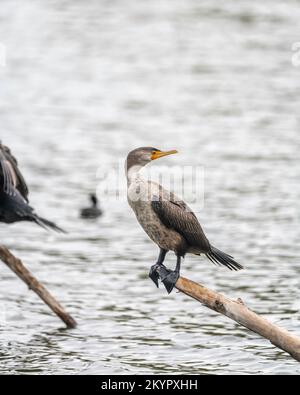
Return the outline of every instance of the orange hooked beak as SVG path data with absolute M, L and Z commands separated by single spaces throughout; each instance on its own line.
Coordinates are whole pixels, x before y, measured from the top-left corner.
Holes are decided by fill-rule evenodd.
M 178 151 L 176 150 L 173 150 L 169 151 L 154 151 L 151 156 L 151 160 L 155 160 L 160 158 L 166 156 L 178 153 Z

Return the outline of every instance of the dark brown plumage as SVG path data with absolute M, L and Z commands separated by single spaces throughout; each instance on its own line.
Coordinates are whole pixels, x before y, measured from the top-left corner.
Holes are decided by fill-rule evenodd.
M 202 251 L 210 251 L 210 244 L 204 233 L 202 228 L 195 215 L 183 200 L 181 201 L 174 198 L 175 197 L 171 193 L 169 201 L 156 200 L 152 201 L 152 207 L 155 212 L 163 224 L 169 228 L 173 229 L 180 233 L 184 238 L 186 242 L 186 248 L 193 247 Z
M 29 206 L 29 198 L 28 200 L 29 191 L 27 185 L 23 176 L 19 169 L 17 160 L 12 154 L 9 148 L 1 143 L 0 144 L 0 222 L 11 223 L 22 221 L 27 221 L 34 222 L 43 227 L 52 229 L 61 232 L 65 232 L 52 222 L 39 216 L 35 213 L 33 208 Z
M 16 159 L 12 154 L 9 148 L 0 143 L 0 162 L 1 166 L 0 173 L 0 184 L 5 192 L 9 194 L 13 193 L 14 189 L 17 189 L 25 200 L 28 202 L 28 197 L 29 191 L 26 183 L 24 178 L 18 168 L 18 163 Z

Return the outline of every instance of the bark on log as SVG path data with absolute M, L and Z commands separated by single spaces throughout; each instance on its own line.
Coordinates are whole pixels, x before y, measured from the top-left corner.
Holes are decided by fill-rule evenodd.
M 215 311 L 224 315 L 252 331 L 260 335 L 268 340 L 274 345 L 290 354 L 294 359 L 300 362 L 300 338 L 281 328 L 270 322 L 247 308 L 241 299 L 234 301 L 224 296 L 186 278 L 180 277 L 177 282 L 175 287 L 181 292 L 191 297 L 200 302 L 207 307 Z
M 21 260 L 17 258 L 4 246 L 0 246 L 0 259 L 21 279 L 28 285 L 29 289 L 33 290 L 51 309 L 62 321 L 66 324 L 67 328 L 75 328 L 77 324 L 76 322 L 64 309 L 56 300 L 47 290 L 29 271 L 24 265 Z

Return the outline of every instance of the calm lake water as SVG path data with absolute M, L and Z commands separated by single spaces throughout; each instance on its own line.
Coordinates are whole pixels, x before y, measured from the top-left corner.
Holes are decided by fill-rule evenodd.
M 181 274 L 233 298 L 240 297 L 253 309 L 271 320 L 300 335 L 300 183 L 299 153 L 300 149 L 300 70 L 292 45 L 300 41 L 299 22 L 299 1 L 229 2 L 188 0 L 114 1 L 62 1 L 2 0 L 0 11 L 1 64 L 0 69 L 0 106 L 1 140 L 12 148 L 31 189 L 31 203 L 40 214 L 56 221 L 69 232 L 67 236 L 48 233 L 32 224 L 0 225 L 1 242 L 23 259 L 30 269 L 74 316 L 80 324 L 76 330 L 66 331 L 56 316 L 4 266 L 0 266 L 1 283 L 0 336 L 0 369 L 2 373 L 43 374 L 171 373 L 204 374 L 300 374 L 300 365 L 269 343 L 176 291 L 169 296 L 163 289 L 157 290 L 147 277 L 149 268 L 156 260 L 157 250 L 140 228 L 122 195 L 118 201 L 103 196 L 104 217 L 95 221 L 83 221 L 78 217 L 79 209 L 87 204 L 87 195 L 101 184 L 110 166 L 117 167 L 130 149 L 147 145 L 180 150 L 180 155 L 164 159 L 164 164 L 201 166 L 204 170 L 204 202 L 192 204 L 210 240 L 220 248 L 235 256 L 247 269 L 237 273 L 213 266 L 207 259 L 187 256 Z M 170 253 L 166 264 L 172 265 L 175 257 Z

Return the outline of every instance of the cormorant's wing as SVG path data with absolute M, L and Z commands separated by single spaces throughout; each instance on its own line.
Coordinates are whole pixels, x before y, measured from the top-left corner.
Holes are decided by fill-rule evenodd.
M 210 251 L 210 244 L 204 233 L 204 232 L 198 220 L 195 215 L 183 200 L 178 200 L 172 193 L 169 200 L 165 200 L 161 197 L 153 200 L 151 203 L 153 209 L 163 224 L 167 227 L 175 230 L 183 236 L 191 247 L 195 247 L 200 252 L 206 252 Z
M 10 149 L 0 143 L 0 184 L 1 188 L 5 193 L 10 194 L 14 194 L 14 190 L 17 189 L 25 200 L 28 202 L 28 195 L 29 193 L 27 185 L 18 167 L 18 164 L 16 159 L 11 153 Z

